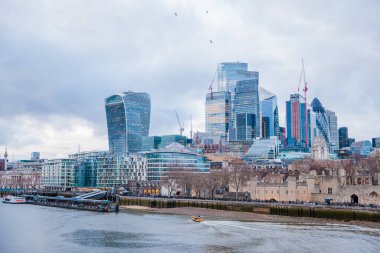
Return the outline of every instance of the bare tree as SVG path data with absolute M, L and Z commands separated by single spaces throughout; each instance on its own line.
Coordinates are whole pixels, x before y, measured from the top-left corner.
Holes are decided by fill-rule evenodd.
M 193 175 L 193 189 L 195 193 L 197 198 L 200 198 L 201 196 L 201 194 L 204 190 L 204 174 L 197 173 Z
M 178 171 L 168 171 L 166 175 L 161 181 L 161 185 L 166 188 L 168 192 L 168 196 L 171 197 L 174 192 L 178 187 L 179 179 L 179 175 L 180 175 Z
M 346 173 L 347 180 L 348 182 L 346 183 L 352 185 L 353 183 L 353 179 L 357 172 L 358 168 L 358 167 L 353 160 L 342 161 L 342 166 Z
M 235 191 L 236 195 L 236 202 L 238 199 L 238 194 L 242 187 L 246 184 L 250 177 L 249 169 L 246 165 L 242 164 L 231 163 L 229 166 L 230 175 L 230 179 L 229 184 Z
M 209 198 L 214 199 L 215 190 L 216 190 L 219 185 L 221 185 L 220 173 L 216 172 L 210 172 L 210 173 L 206 175 L 204 179 L 206 187 L 208 191 Z

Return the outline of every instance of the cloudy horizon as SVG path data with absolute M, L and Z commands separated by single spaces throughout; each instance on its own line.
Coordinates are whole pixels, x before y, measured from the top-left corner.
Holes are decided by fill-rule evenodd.
M 378 16 L 380 2 L 370 1 L 275 1 L 268 3 L 257 1 L 108 1 L 67 0 L 63 1 L 22 1 L 0 0 L 0 102 L 0 157 L 8 146 L 8 153 L 16 159 L 27 159 L 33 151 L 40 151 L 42 158 L 64 157 L 77 151 L 79 144 L 82 151 L 108 149 L 104 99 L 110 95 L 130 90 L 150 93 L 152 105 L 150 135 L 157 135 L 178 133 L 178 126 L 174 110 L 178 112 L 185 125 L 185 133 L 189 136 L 190 126 L 189 119 L 192 114 L 194 131 L 204 131 L 204 100 L 218 63 L 233 61 L 248 62 L 249 69 L 260 72 L 260 86 L 277 95 L 280 115 L 280 125 L 285 127 L 285 102 L 297 89 L 302 57 L 305 61 L 306 75 L 309 87 L 308 99 L 318 98 L 327 109 L 337 112 L 338 127 L 346 126 L 349 130 L 349 136 L 363 141 L 380 135 L 379 99 L 380 87 L 376 71 L 380 65 L 380 20 Z

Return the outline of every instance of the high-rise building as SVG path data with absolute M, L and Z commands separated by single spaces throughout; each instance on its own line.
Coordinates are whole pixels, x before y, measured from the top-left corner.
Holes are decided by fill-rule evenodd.
M 259 80 L 259 73 L 255 71 L 248 71 L 248 64 L 240 62 L 226 62 L 218 64 L 217 74 L 218 72 L 218 92 L 225 91 L 230 92 L 229 122 L 228 122 L 230 131 L 229 131 L 229 138 L 232 140 L 236 140 L 237 137 L 236 114 L 235 106 L 236 102 L 235 103 L 237 88 L 237 82 L 245 80 Z M 251 117 L 246 115 L 245 119 Z M 260 124 L 260 121 L 257 121 L 257 124 Z
M 258 86 L 258 79 L 250 79 L 248 80 L 238 81 L 236 85 L 236 91 L 234 103 L 234 113 L 233 117 L 235 118 L 234 122 L 237 122 L 234 126 L 235 135 L 237 140 L 251 140 L 257 137 L 261 137 L 260 103 L 259 99 Z
M 377 138 L 372 138 L 372 147 L 375 148 L 380 148 L 380 137 L 375 137 Z
M 279 133 L 280 147 L 282 148 L 286 147 L 286 131 L 285 127 L 279 127 Z
M 346 147 L 349 147 L 350 146 L 348 142 L 348 128 L 346 127 L 340 127 L 338 131 L 339 139 L 339 149 Z
M 329 147 L 331 143 L 330 136 L 330 134 L 329 119 L 325 109 L 321 103 L 318 98 L 314 98 L 312 101 L 311 105 L 314 113 L 315 113 L 316 117 L 316 123 L 317 129 L 316 127 L 317 132 L 315 136 L 320 136 L 321 138 L 322 136 L 325 141 L 327 146 Z
M 230 127 L 231 115 L 231 97 L 230 92 L 226 91 L 216 92 L 210 93 L 206 95 L 205 116 L 205 124 L 206 132 L 214 135 L 218 135 L 225 139 L 226 139 L 229 132 Z
M 31 155 L 31 160 L 39 160 L 40 158 L 40 152 L 32 152 Z
M 326 110 L 326 114 L 328 119 L 329 128 L 330 136 L 330 147 L 329 147 L 331 152 L 334 152 L 339 149 L 339 139 L 337 123 L 337 117 L 334 111 Z
M 142 136 L 149 136 L 150 116 L 151 106 L 149 94 L 145 93 L 123 92 L 125 93 L 113 95 L 105 99 L 105 105 L 107 121 L 108 134 L 109 148 L 112 153 L 134 153 L 142 150 Z
M 236 87 L 237 80 L 238 81 L 249 79 L 258 79 L 258 72 L 252 71 L 248 71 L 248 65 L 247 63 L 237 62 L 224 62 L 218 64 L 217 75 L 218 73 L 218 91 L 229 91 L 233 94 Z
M 277 101 L 277 96 L 274 94 L 260 87 L 259 90 L 260 105 L 262 121 L 262 137 L 264 138 L 268 138 L 271 136 L 275 136 L 279 137 L 279 121 Z M 264 129 L 264 123 L 265 125 L 268 129 Z M 268 119 L 268 123 L 263 122 L 267 121 Z
M 352 147 L 350 146 L 357 140 L 354 138 L 348 138 L 348 147 Z
M 312 138 L 314 130 L 313 127 L 313 122 L 309 119 L 313 118 L 310 112 L 310 109 L 307 108 L 308 112 L 307 115 L 309 116 L 306 123 L 306 108 L 305 103 L 300 100 L 304 98 L 299 94 L 290 94 L 290 100 L 286 101 L 286 121 L 287 127 L 286 125 L 287 135 L 287 146 L 290 147 L 307 147 L 307 148 L 311 147 Z M 305 128 L 308 127 L 308 129 Z

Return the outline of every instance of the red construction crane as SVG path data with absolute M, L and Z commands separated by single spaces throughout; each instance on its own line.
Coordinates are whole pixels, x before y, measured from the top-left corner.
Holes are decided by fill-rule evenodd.
M 308 124 L 308 116 L 307 99 L 307 93 L 308 89 L 306 80 L 305 73 L 304 62 L 302 58 L 302 67 L 303 77 L 304 85 L 303 92 L 304 90 L 305 107 L 305 141 L 306 147 L 310 146 L 309 145 L 309 141 Z

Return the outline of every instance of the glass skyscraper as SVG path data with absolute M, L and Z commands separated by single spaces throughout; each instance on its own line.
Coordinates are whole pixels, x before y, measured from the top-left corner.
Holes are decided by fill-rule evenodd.
M 238 81 L 249 79 L 258 79 L 258 72 L 252 71 L 248 71 L 248 65 L 247 63 L 237 62 L 226 62 L 218 64 L 217 75 L 218 73 L 218 91 L 229 91 L 233 94 L 236 87 L 237 80 Z
M 205 116 L 206 132 L 216 134 L 214 135 L 219 135 L 225 139 L 226 139 L 230 127 L 231 113 L 231 97 L 230 92 L 226 91 L 219 92 L 215 92 L 207 94 L 206 97 Z
M 348 128 L 346 127 L 340 127 L 338 132 L 339 134 L 339 147 L 340 149 L 345 147 L 349 147 L 350 146 L 348 140 Z
M 304 98 L 299 94 L 290 94 L 290 100 L 286 101 L 286 120 L 287 128 L 286 126 L 287 144 L 288 147 L 305 147 L 309 148 L 311 145 L 313 134 L 314 132 L 312 119 L 314 114 L 310 114 L 310 109 L 307 108 L 308 112 L 307 114 L 308 116 L 307 122 L 308 130 L 308 136 L 306 136 L 306 110 L 305 103 L 300 100 Z M 306 138 L 308 138 L 308 142 L 306 142 Z M 308 145 L 305 144 L 308 143 Z
M 105 99 L 105 105 L 107 121 L 108 134 L 109 148 L 112 153 L 133 153 L 141 151 L 142 147 L 142 136 L 149 136 L 150 116 L 151 106 L 149 94 L 145 93 L 123 92 L 125 93 L 113 95 Z
M 279 121 L 277 101 L 277 96 L 274 94 L 260 87 L 259 90 L 260 103 L 262 122 L 262 137 L 264 138 L 268 138 L 271 136 L 278 136 L 279 138 Z M 268 129 L 264 129 L 264 124 L 265 126 Z M 269 122 L 264 122 L 267 121 Z
M 325 109 L 322 105 L 318 98 L 314 98 L 311 104 L 313 111 L 316 115 L 317 135 L 323 137 L 323 138 L 329 147 L 331 143 L 330 138 L 330 132 L 329 119 Z
M 334 111 L 326 110 L 326 114 L 328 119 L 330 135 L 330 151 L 334 152 L 335 150 L 339 149 L 339 140 L 337 122 L 337 117 Z
M 260 105 L 258 87 L 258 79 L 250 79 L 248 80 L 238 81 L 236 85 L 236 92 L 234 104 L 235 110 L 234 115 L 236 119 L 236 124 L 235 128 L 237 140 L 251 140 L 254 138 L 261 136 L 260 111 Z

